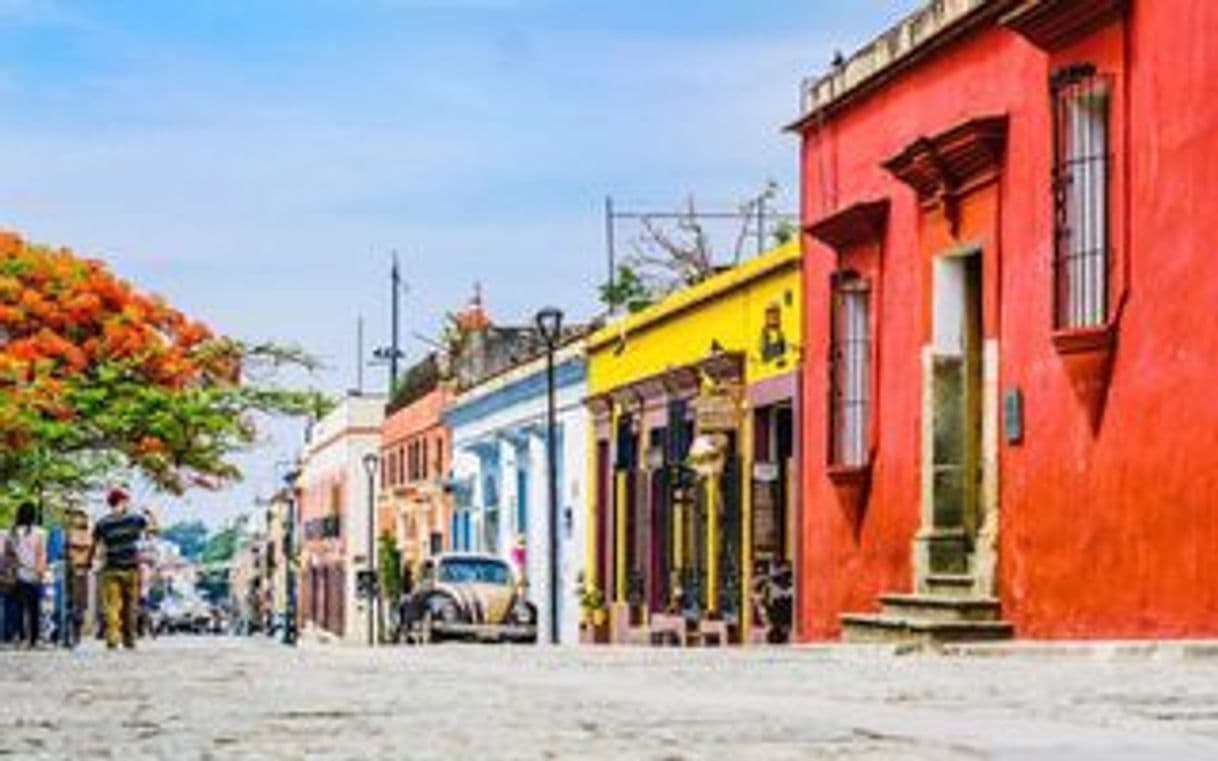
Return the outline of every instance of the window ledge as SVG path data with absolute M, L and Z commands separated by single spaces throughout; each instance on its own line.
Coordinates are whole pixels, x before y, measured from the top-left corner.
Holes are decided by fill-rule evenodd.
M 1116 322 L 1110 322 L 1102 325 L 1078 328 L 1058 329 L 1052 333 L 1052 342 L 1061 360 L 1077 397 L 1088 417 L 1093 433 L 1098 433 L 1101 424 L 1112 372 L 1118 332 Z

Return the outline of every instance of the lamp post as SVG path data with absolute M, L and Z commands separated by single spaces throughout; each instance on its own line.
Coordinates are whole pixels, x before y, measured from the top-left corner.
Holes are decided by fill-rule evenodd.
M 363 456 L 362 463 L 367 476 L 367 566 L 366 573 L 367 583 L 365 587 L 367 598 L 367 638 L 369 647 L 374 647 L 375 641 L 376 565 L 375 530 L 375 502 L 374 495 L 376 474 L 380 458 L 375 452 L 369 452 Z
M 548 535 L 549 541 L 549 603 L 550 637 L 552 644 L 559 644 L 559 538 L 558 534 L 559 506 L 557 475 L 555 377 L 554 359 L 555 350 L 560 340 L 563 312 L 555 307 L 545 307 L 536 314 L 536 324 L 546 346 L 547 362 L 546 366 L 547 380 L 547 474 L 549 505 Z
M 283 551 L 285 566 L 286 607 L 283 637 L 283 644 L 294 647 L 298 641 L 297 622 L 297 579 L 295 538 L 297 501 L 297 482 L 301 472 L 299 468 L 292 468 L 284 477 L 285 489 L 286 514 L 284 522 Z

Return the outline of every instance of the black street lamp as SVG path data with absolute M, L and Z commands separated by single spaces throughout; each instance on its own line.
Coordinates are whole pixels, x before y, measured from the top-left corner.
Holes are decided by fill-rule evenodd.
M 297 621 L 297 577 L 295 540 L 297 501 L 297 482 L 301 474 L 300 468 L 294 468 L 284 475 L 285 488 L 286 514 L 284 522 L 283 548 L 286 576 L 285 582 L 286 606 L 283 639 L 284 645 L 295 646 L 298 640 Z
M 375 643 L 376 560 L 375 535 L 375 478 L 380 460 L 376 453 L 370 452 L 363 456 L 362 463 L 367 476 L 367 563 L 365 591 L 367 602 L 367 638 L 369 647 L 373 647 Z
M 555 350 L 560 342 L 563 312 L 555 307 L 545 307 L 536 314 L 536 324 L 546 347 L 547 357 L 547 471 L 549 505 L 548 535 L 549 541 L 549 584 L 550 638 L 552 644 L 559 644 L 559 538 L 558 534 L 559 506 L 557 475 L 555 378 L 554 358 Z

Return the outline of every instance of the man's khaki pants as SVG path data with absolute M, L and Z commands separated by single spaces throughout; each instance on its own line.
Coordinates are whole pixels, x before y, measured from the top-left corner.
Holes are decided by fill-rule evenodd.
M 120 641 L 126 648 L 133 648 L 135 644 L 136 629 L 139 604 L 139 578 L 137 570 L 109 569 L 103 571 L 101 579 L 105 622 L 105 636 L 108 647 L 117 647 Z

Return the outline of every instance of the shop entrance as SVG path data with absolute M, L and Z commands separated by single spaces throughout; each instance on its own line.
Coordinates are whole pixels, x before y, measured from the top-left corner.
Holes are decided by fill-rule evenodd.
M 794 415 L 789 401 L 756 409 L 753 420 L 754 460 L 752 476 L 751 537 L 752 579 L 750 593 L 753 622 L 769 643 L 781 643 L 789 640 L 792 623 L 793 597 L 794 483 Z

